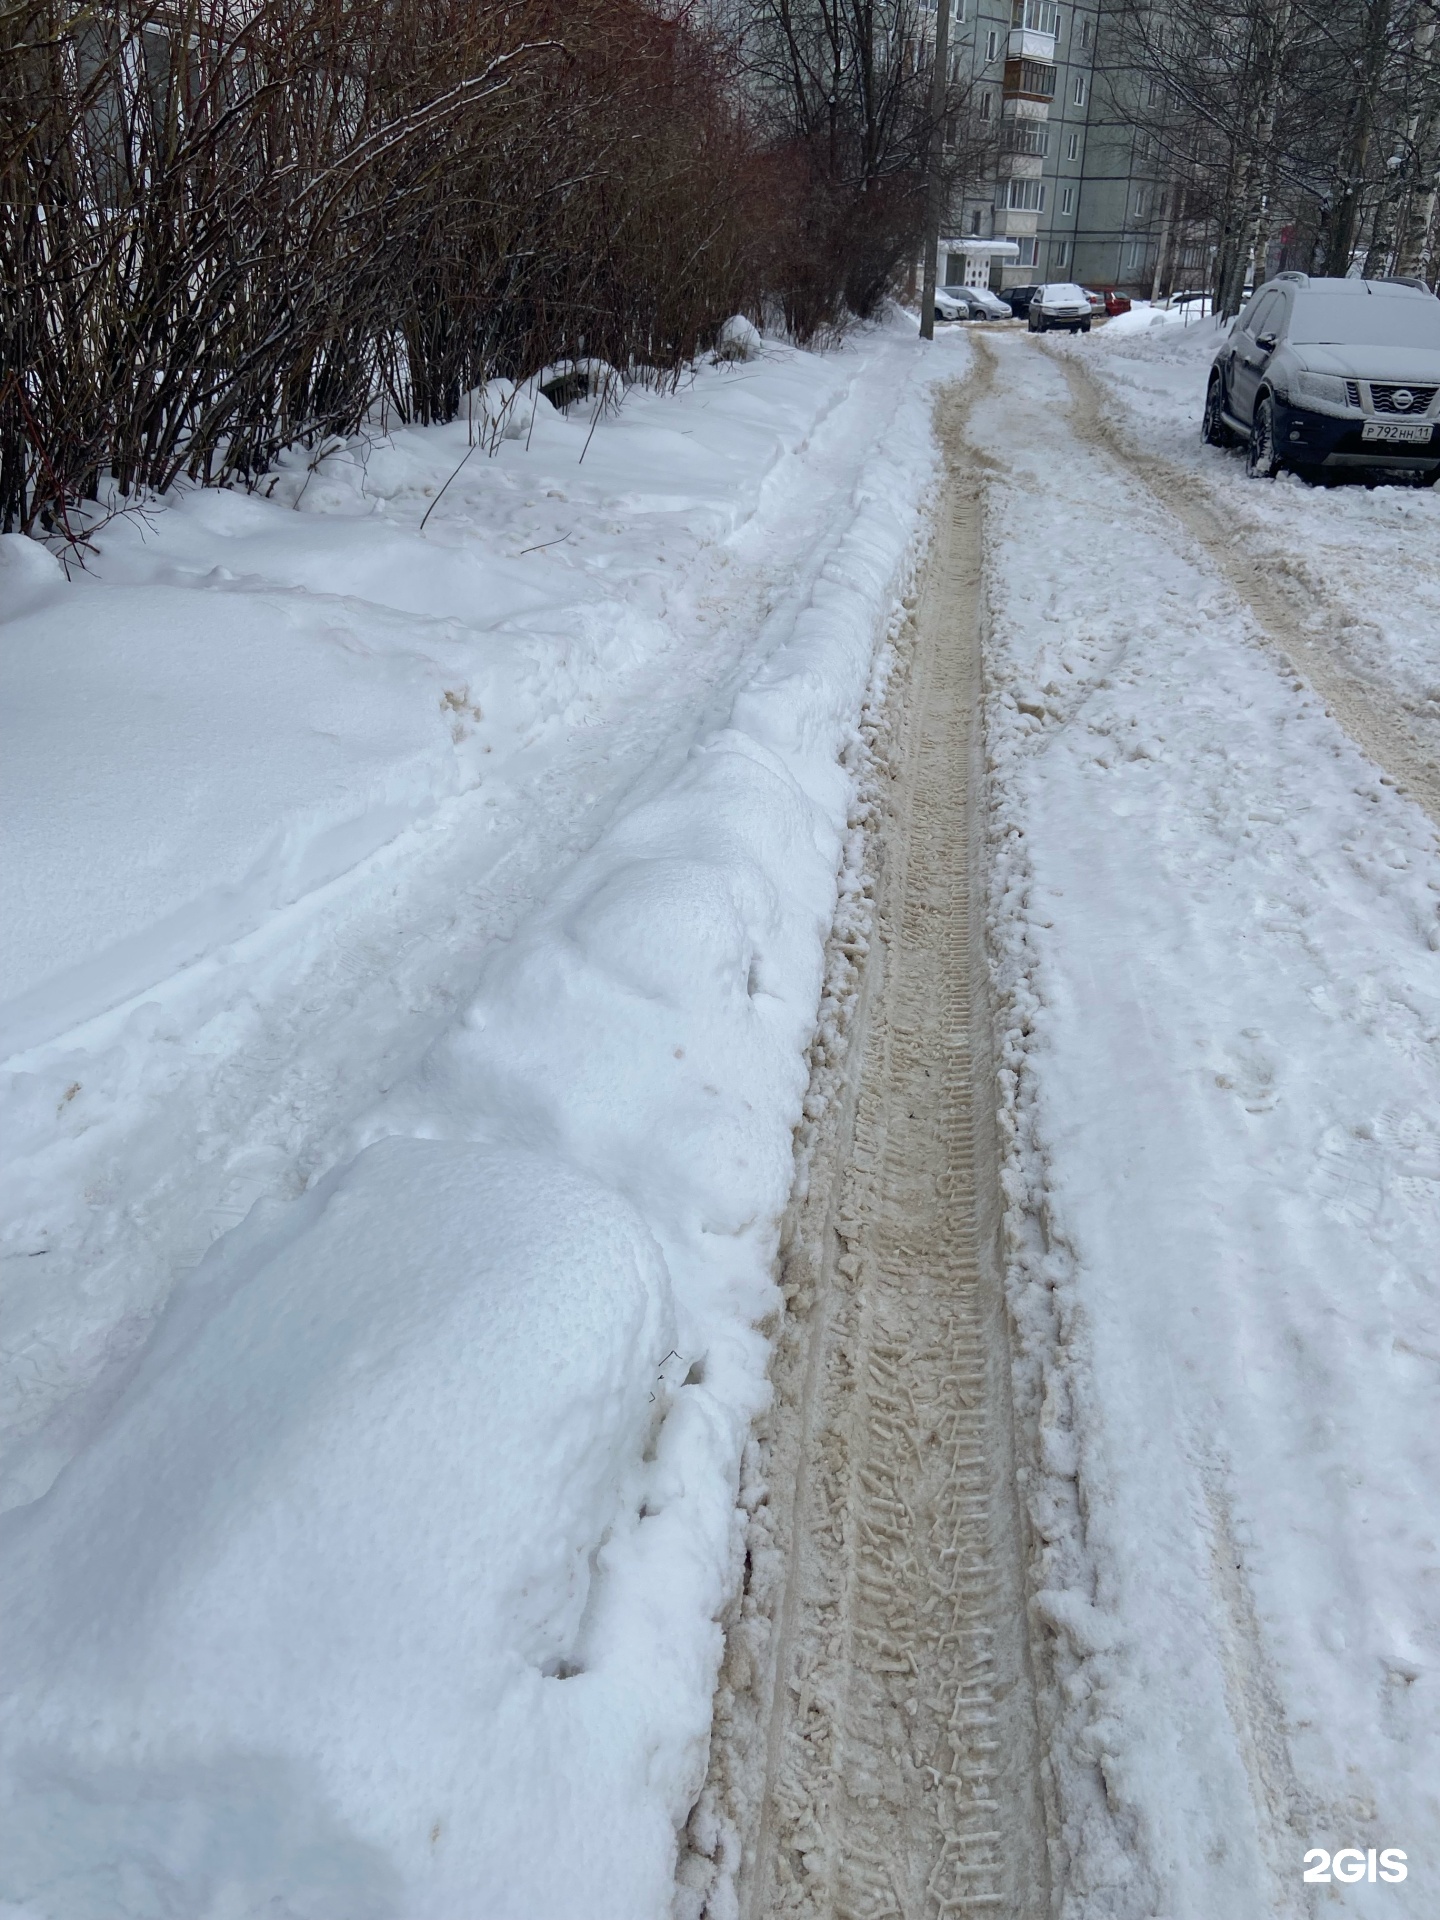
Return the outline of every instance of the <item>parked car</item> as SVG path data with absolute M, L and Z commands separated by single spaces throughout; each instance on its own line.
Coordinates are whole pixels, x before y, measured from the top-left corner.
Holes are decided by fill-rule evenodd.
M 1089 298 L 1083 288 L 1073 283 L 1050 283 L 1037 288 L 1028 308 L 1028 324 L 1030 332 L 1042 332 L 1063 327 L 1073 332 L 1089 332 L 1092 321 L 1092 310 Z
M 1104 316 L 1106 309 L 1105 295 L 1101 292 L 1090 288 L 1081 288 L 1089 304 L 1092 318 Z
M 1033 297 L 1041 290 L 1037 285 L 1023 285 L 1004 289 L 1003 297 L 1015 318 L 1027 319 Z
M 1432 485 L 1440 471 L 1440 301 L 1419 281 L 1314 278 L 1288 271 L 1261 286 L 1237 318 L 1211 366 L 1203 419 L 1203 438 L 1213 446 L 1246 445 L 1248 470 L 1254 477 L 1272 477 L 1284 467 L 1315 475 L 1322 471 L 1405 471 Z
M 976 319 L 1008 319 L 1012 317 L 1011 307 L 1005 301 L 988 289 L 961 285 L 948 285 L 942 291 L 951 298 L 965 302 L 970 310 L 970 317 Z
M 937 287 L 934 296 L 934 316 L 936 321 L 950 322 L 964 320 L 970 317 L 969 303 L 957 297 L 948 289 Z
M 1132 311 L 1132 301 L 1129 297 L 1112 288 L 1103 290 L 1104 308 L 1107 317 L 1113 317 Z

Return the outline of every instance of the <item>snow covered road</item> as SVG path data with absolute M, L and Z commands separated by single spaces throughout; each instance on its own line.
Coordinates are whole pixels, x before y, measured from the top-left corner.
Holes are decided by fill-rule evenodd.
M 1187 1919 L 1310 1912 L 1301 1859 L 1307 1848 L 1404 1848 L 1412 1865 L 1404 1884 L 1329 1884 L 1325 1912 L 1428 1916 L 1440 1881 L 1440 1422 L 1440 1301 L 1435 1258 L 1440 1211 L 1440 858 L 1430 820 L 1394 791 L 1266 641 L 1223 571 L 1117 450 L 1076 431 L 1072 391 L 1055 359 L 1019 337 L 995 341 L 996 377 L 969 430 L 989 469 L 990 744 L 995 865 L 993 903 L 1019 1400 L 1039 1468 L 1026 1492 L 1035 1534 L 1042 1719 L 1059 1817 L 1063 1914 Z M 1286 513 L 1428 521 L 1434 499 L 1379 494 L 1348 508 L 1297 488 Z M 1440 642 L 1400 577 L 1370 604 L 1375 632 L 1416 624 L 1407 672 Z
M 926 353 L 897 325 L 824 357 L 773 349 L 594 423 L 543 412 L 489 461 L 459 424 L 292 463 L 268 500 L 205 492 L 104 530 L 90 575 L 70 584 L 31 542 L 0 540 L 14 907 L 0 941 L 10 1182 L 0 1340 L 0 1920 L 730 1920 L 763 1882 L 796 1915 L 1014 1908 L 1017 1920 L 1429 1920 L 1440 1880 L 1440 854 L 1433 822 L 1440 677 L 1440 498 L 1255 484 L 1193 439 L 1205 344 L 1137 320 L 1068 346 L 960 329 Z M 850 1163 L 800 1162 L 806 1295 L 780 1343 L 773 1459 L 746 1448 L 782 1313 L 774 1266 L 796 1130 L 856 1143 Z M 972 371 L 913 674 L 879 720 L 937 473 L 932 382 Z M 702 1800 L 675 1887 L 676 1843 L 703 1781 L 723 1618 L 734 1624 L 723 1793 Z M 781 1786 L 748 1880 L 726 1823 L 765 1772 L 744 1739 L 767 1740 Z M 1301 1879 L 1307 1849 L 1406 1852 L 1404 1882 Z M 792 1593 L 769 1731 L 736 1675 L 770 1658 L 756 1608 Z M 996 1195 L 1013 1350 L 1015 1501 L 1001 1319 L 983 1291 Z M 865 1017 L 884 1045 L 845 1049 L 872 930 L 895 991 Z M 792 1563 L 768 1470 L 802 1483 Z M 855 1471 L 804 1480 L 810 1443 Z M 972 871 L 990 962 L 965 937 Z M 986 1169 L 986 1116 L 998 1105 L 999 1181 Z M 983 741 L 967 709 L 983 642 Z M 984 1066 L 988 984 L 999 1082 Z

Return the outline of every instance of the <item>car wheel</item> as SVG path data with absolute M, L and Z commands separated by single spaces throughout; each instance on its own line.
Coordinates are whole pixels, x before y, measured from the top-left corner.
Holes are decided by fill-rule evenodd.
M 1079 331 L 1087 335 L 1091 330 L 1091 322 L 1087 321 L 1082 323 Z
M 1224 420 L 1225 392 L 1223 378 L 1217 370 L 1210 376 L 1202 422 L 1202 440 L 1208 445 L 1224 449 L 1233 448 L 1236 444 L 1236 436 Z
M 1280 470 L 1282 462 L 1275 445 L 1273 400 L 1266 394 L 1257 402 L 1248 444 L 1247 471 L 1252 478 L 1273 479 Z

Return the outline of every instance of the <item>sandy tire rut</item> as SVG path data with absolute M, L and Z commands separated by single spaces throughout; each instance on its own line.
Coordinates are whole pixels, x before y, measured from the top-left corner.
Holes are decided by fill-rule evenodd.
M 801 1143 L 800 1170 L 782 1245 L 787 1314 L 772 1371 L 776 1399 L 752 1446 L 743 1498 L 751 1509 L 744 1600 L 728 1634 L 708 1784 L 691 1824 L 676 1913 L 725 1920 L 797 1915 L 849 1920 L 990 1914 L 1029 1920 L 1048 1908 L 1034 1708 L 1028 1668 L 1005 1325 L 995 1241 L 1000 1213 L 977 853 L 970 828 L 979 811 L 981 503 L 977 473 L 961 442 L 969 400 L 990 378 L 983 365 L 970 389 L 948 389 L 938 411 L 948 470 L 928 568 L 875 748 L 883 792 L 871 846 L 876 905 L 840 1070 L 817 1063 L 824 1113 Z
M 1196 541 L 1254 617 L 1266 642 L 1288 667 L 1302 674 L 1361 750 L 1440 827 L 1440 769 L 1430 745 L 1416 734 L 1399 696 L 1352 671 L 1325 637 L 1323 620 L 1313 628 L 1306 621 L 1307 608 L 1291 584 L 1271 566 L 1252 555 L 1200 481 L 1180 466 L 1138 449 L 1114 423 L 1113 410 L 1087 366 L 1055 354 L 1069 386 L 1072 404 L 1071 425 L 1080 439 L 1109 453 L 1140 480 Z

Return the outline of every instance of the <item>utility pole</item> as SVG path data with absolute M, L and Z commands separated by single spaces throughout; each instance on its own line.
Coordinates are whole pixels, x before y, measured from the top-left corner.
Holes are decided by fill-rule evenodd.
M 943 169 L 944 120 L 948 83 L 948 35 L 952 0 L 936 0 L 936 19 L 929 101 L 929 115 L 925 146 L 924 185 L 926 194 L 920 328 L 921 339 L 933 340 L 938 249 L 943 203 L 940 180 Z

